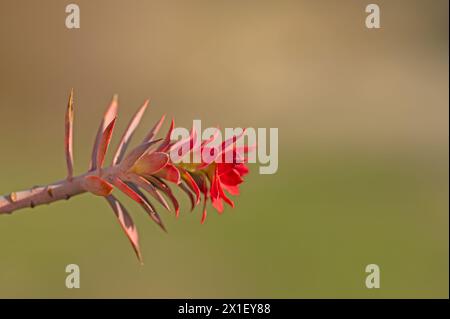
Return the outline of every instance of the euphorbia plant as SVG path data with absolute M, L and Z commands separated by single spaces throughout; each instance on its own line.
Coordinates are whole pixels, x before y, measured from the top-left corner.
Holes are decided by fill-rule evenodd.
M 137 230 L 130 215 L 125 208 L 112 193 L 115 188 L 134 200 L 144 209 L 149 216 L 161 229 L 165 230 L 164 225 L 152 202 L 147 198 L 146 193 L 168 210 L 172 210 L 167 201 L 171 202 L 177 217 L 180 209 L 178 202 L 169 185 L 170 182 L 179 187 L 189 196 L 193 209 L 199 204 L 203 193 L 204 201 L 201 222 L 205 222 L 207 198 L 211 198 L 212 205 L 221 213 L 223 209 L 222 200 L 234 208 L 234 204 L 225 193 L 225 191 L 236 196 L 239 192 L 239 184 L 243 182 L 242 177 L 248 173 L 248 169 L 240 155 L 247 153 L 248 148 L 235 146 L 238 136 L 224 142 L 212 161 L 196 163 L 173 162 L 169 154 L 181 154 L 187 156 L 196 151 L 214 151 L 212 144 L 214 137 L 201 143 L 195 143 L 196 134 L 193 130 L 190 138 L 176 142 L 171 141 L 171 134 L 174 128 L 173 119 L 169 130 L 164 138 L 158 140 L 156 137 L 164 121 L 164 116 L 152 127 L 141 143 L 128 153 L 126 151 L 135 130 L 148 106 L 148 99 L 138 110 L 129 123 L 120 141 L 110 166 L 104 167 L 105 156 L 110 144 L 117 117 L 118 101 L 116 95 L 107 109 L 97 132 L 88 171 L 80 176 L 73 176 L 73 133 L 74 103 L 72 90 L 69 97 L 65 120 L 65 150 L 68 173 L 65 179 L 55 183 L 18 192 L 13 192 L 5 196 L 0 196 L 0 214 L 11 213 L 19 209 L 47 204 L 88 192 L 105 198 L 113 210 L 120 224 L 130 241 L 139 260 L 142 261 Z M 223 160 L 231 155 L 232 161 L 227 163 Z

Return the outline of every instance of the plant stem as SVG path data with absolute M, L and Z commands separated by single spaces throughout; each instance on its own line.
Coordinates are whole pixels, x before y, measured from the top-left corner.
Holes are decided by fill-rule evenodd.
M 33 208 L 40 205 L 49 204 L 61 200 L 67 200 L 71 197 L 85 193 L 86 191 L 83 186 L 83 181 L 86 176 L 93 175 L 98 175 L 98 170 L 74 177 L 70 180 L 67 179 L 43 186 L 39 186 L 26 190 L 17 192 L 13 192 L 7 195 L 0 196 L 0 214 L 9 214 L 17 210 L 24 208 Z M 113 166 L 102 170 L 102 177 L 107 180 L 110 180 L 117 172 L 117 166 Z

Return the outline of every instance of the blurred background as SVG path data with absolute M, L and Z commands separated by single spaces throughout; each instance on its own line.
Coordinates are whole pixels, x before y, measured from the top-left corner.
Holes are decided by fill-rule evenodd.
M 138 140 L 162 114 L 175 118 L 178 125 L 190 128 L 193 119 L 201 119 L 204 127 L 279 127 L 279 171 L 273 175 L 258 175 L 258 166 L 254 164 L 233 209 L 227 208 L 220 217 L 210 206 L 206 224 L 200 225 L 201 209 L 190 213 L 188 200 L 179 193 L 184 208 L 179 219 L 161 209 L 169 234 L 162 233 L 137 205 L 123 198 L 138 227 L 145 264 L 141 267 L 107 203 L 98 197 L 85 195 L 51 205 L 0 216 L 0 297 L 131 298 L 363 298 L 449 297 L 448 123 L 448 1 L 376 1 L 381 9 L 381 30 L 365 28 L 365 7 L 371 1 L 102 1 L 76 0 L 81 10 L 81 28 L 69 30 L 65 26 L 67 1 L 0 1 L 0 194 L 58 181 L 66 175 L 63 140 L 65 110 L 69 89 L 75 88 L 75 171 L 80 174 L 87 169 L 91 148 L 100 119 L 114 92 L 120 95 L 119 123 L 112 143 L 116 144 L 130 117 L 147 97 L 152 103 L 136 135 Z M 81 267 L 81 289 L 65 288 L 65 267 L 72 262 Z M 365 288 L 365 265 L 377 263 L 381 270 L 381 289 Z

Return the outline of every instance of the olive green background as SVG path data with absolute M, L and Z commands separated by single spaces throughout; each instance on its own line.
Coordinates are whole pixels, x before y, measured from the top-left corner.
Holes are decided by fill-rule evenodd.
M 38 297 L 237 298 L 355 298 L 448 297 L 448 232 L 448 1 L 380 1 L 382 29 L 365 29 L 365 7 L 370 1 L 75 1 L 81 8 L 81 29 L 65 29 L 65 7 L 70 1 L 0 1 L 0 190 L 1 194 L 59 180 L 66 174 L 63 141 L 65 105 L 70 88 L 75 88 L 75 169 L 78 174 L 87 169 L 92 143 L 103 112 L 114 92 L 120 95 L 119 119 L 113 145 L 131 116 L 146 97 L 151 99 L 151 106 L 136 135 L 141 137 L 162 114 L 175 117 L 177 125 L 191 127 L 193 119 L 201 119 L 204 127 L 279 127 L 279 171 L 273 175 L 258 175 L 258 165 L 254 164 L 233 209 L 228 209 L 220 216 L 210 207 L 207 222 L 200 226 L 200 208 L 190 214 L 188 200 L 182 197 L 183 210 L 179 219 L 161 209 L 169 234 L 163 234 L 134 202 L 122 199 L 138 225 L 145 265 L 140 267 L 129 244 L 105 200 L 87 194 L 63 202 L 0 216 L 0 298 Z M 365 289 L 365 265 L 375 263 L 381 267 L 381 289 Z M 65 288 L 65 267 L 72 262 L 81 267 L 81 289 Z

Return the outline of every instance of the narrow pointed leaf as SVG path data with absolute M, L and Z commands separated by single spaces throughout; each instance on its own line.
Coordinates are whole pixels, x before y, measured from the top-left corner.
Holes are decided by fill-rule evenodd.
M 204 224 L 205 221 L 207 216 L 207 211 L 206 207 L 207 201 L 207 196 L 205 193 L 204 198 L 204 202 L 202 216 L 201 220 L 201 224 Z
M 218 170 L 216 165 L 216 169 L 214 174 L 211 180 L 211 184 L 210 193 L 212 205 L 214 206 L 219 213 L 223 213 L 223 204 L 222 197 L 221 199 L 219 188 L 220 190 L 220 181 L 218 177 Z
M 101 123 L 98 129 L 92 153 L 91 159 L 90 170 L 95 170 L 97 167 L 97 158 L 98 150 L 103 133 L 113 120 L 117 117 L 118 103 L 118 99 L 117 95 L 114 95 L 112 100 L 106 112 L 105 113 Z
M 156 188 L 153 184 L 148 181 L 143 177 L 135 174 L 129 174 L 129 177 L 132 182 L 149 193 L 152 196 L 162 205 L 169 211 L 171 211 L 170 207 L 165 199 L 162 195 Z
M 204 196 L 203 207 L 201 222 L 202 225 L 205 221 L 207 216 L 207 212 L 206 208 L 208 196 L 208 191 L 206 178 L 202 175 L 200 175 L 196 180 L 199 187 Z
M 157 212 L 155 208 L 145 195 L 139 188 L 138 186 L 131 182 L 126 182 L 126 184 L 138 194 L 151 209 L 151 213 L 149 213 L 149 215 L 155 223 L 156 222 L 166 233 L 167 231 L 165 227 L 162 222 L 162 220 Z
M 200 190 L 197 184 L 190 174 L 186 170 L 182 169 L 180 169 L 182 179 L 184 180 L 186 184 L 194 193 L 196 197 L 196 206 L 200 201 Z
M 219 185 L 218 189 L 219 191 L 220 197 L 229 205 L 233 208 L 235 207 L 233 206 L 235 206 L 233 201 L 226 195 L 222 187 L 222 186 Z
M 170 128 L 169 129 L 165 137 L 163 142 L 162 142 L 158 148 L 158 151 L 166 151 L 170 146 L 171 141 L 171 137 L 174 127 L 174 120 L 172 119 Z
M 195 207 L 197 203 L 196 204 L 196 199 L 191 191 L 189 187 L 182 183 L 180 183 L 179 186 L 188 196 L 191 202 L 191 209 L 192 211 Z
M 159 131 L 164 121 L 165 117 L 165 115 L 163 115 L 160 120 L 156 123 L 146 136 L 143 141 L 144 142 L 148 142 L 153 140 Z
M 207 191 L 205 191 L 203 192 L 204 196 L 203 207 L 201 220 L 201 224 L 204 224 L 205 221 L 207 216 L 207 211 L 206 207 L 207 203 L 208 195 Z
M 118 220 L 121 227 L 125 233 L 129 240 L 135 252 L 137 257 L 141 264 L 143 263 L 139 245 L 139 238 L 137 229 L 130 215 L 125 208 L 113 195 L 108 195 L 106 199 L 110 205 L 114 212 Z
M 114 118 L 104 131 L 101 137 L 97 152 L 96 164 L 96 168 L 98 169 L 102 168 L 106 154 L 108 147 L 110 143 L 115 124 L 116 120 L 116 118 Z
M 124 182 L 119 178 L 116 178 L 113 183 L 119 190 L 142 206 L 149 216 L 165 231 L 167 231 L 166 230 L 159 216 L 154 209 L 145 198 Z
M 173 205 L 175 210 L 176 216 L 180 215 L 179 214 L 179 204 L 170 187 L 161 180 L 158 178 L 154 176 L 150 176 L 145 178 L 155 186 L 155 187 L 163 192 L 169 198 Z
M 146 110 L 148 106 L 149 100 L 146 100 L 140 108 L 133 117 L 130 122 L 122 137 L 116 152 L 113 159 L 113 165 L 115 165 L 122 160 L 124 156 L 129 143 Z
M 73 88 L 70 93 L 69 98 L 68 104 L 65 117 L 65 148 L 67 167 L 68 172 L 67 179 L 71 180 L 73 176 L 73 121 L 74 117 L 73 98 Z
M 143 203 L 143 199 L 132 189 L 125 183 L 119 178 L 116 178 L 113 183 L 114 185 L 115 186 L 126 195 L 138 203 L 141 204 Z
M 131 151 L 120 164 L 121 168 L 125 171 L 129 170 L 140 158 L 149 152 L 151 147 L 155 144 L 162 140 L 160 139 L 156 139 L 158 140 L 155 140 L 143 143 L 138 146 Z

